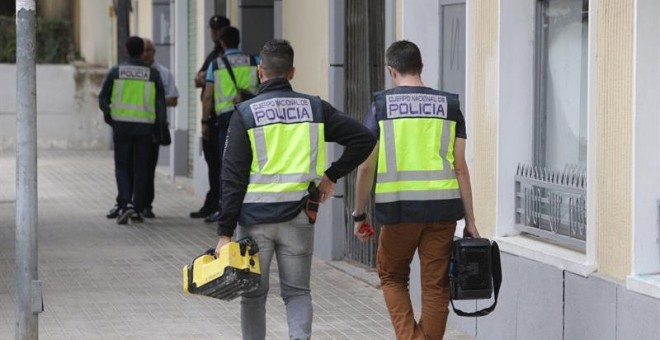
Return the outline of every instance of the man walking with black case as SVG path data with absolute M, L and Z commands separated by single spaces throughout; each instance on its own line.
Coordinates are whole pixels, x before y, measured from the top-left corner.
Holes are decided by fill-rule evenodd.
M 442 339 L 448 315 L 449 291 L 448 269 L 457 219 L 466 218 L 464 236 L 478 237 L 472 205 L 471 187 L 465 155 L 466 130 L 457 95 L 425 87 L 421 79 L 422 65 L 421 53 L 416 45 L 407 41 L 397 41 L 387 49 L 386 60 L 395 88 L 376 93 L 365 123 L 379 138 L 379 142 L 367 160 L 359 167 L 355 189 L 354 233 L 360 240 L 367 240 L 370 236 L 362 227 L 366 220 L 366 208 L 375 174 L 376 178 L 375 195 L 376 217 L 382 225 L 377 254 L 377 265 L 382 289 L 395 331 L 398 339 Z M 408 288 L 411 261 L 417 250 L 419 254 L 421 271 L 422 309 L 419 322 L 415 321 Z

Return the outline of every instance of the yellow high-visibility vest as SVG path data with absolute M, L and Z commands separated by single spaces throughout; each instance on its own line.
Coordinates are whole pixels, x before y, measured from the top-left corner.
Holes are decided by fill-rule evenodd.
M 306 96 L 292 92 L 276 92 L 261 95 L 254 99 L 239 105 L 239 111 L 246 127 L 253 155 L 250 171 L 249 185 L 243 202 L 269 204 L 274 203 L 299 202 L 308 194 L 307 190 L 311 182 L 318 183 L 325 170 L 325 139 L 321 100 L 317 97 Z
M 247 54 L 237 53 L 226 56 L 236 80 L 235 85 L 224 63 L 220 57 L 216 61 L 219 69 L 214 72 L 215 79 L 214 88 L 214 104 L 215 112 L 219 114 L 233 110 L 234 106 L 234 98 L 238 95 L 239 91 L 237 88 L 256 94 L 258 90 L 259 83 L 257 67 L 252 58 Z
M 454 167 L 454 146 L 457 122 L 447 119 L 447 98 L 437 91 L 430 90 L 425 93 L 417 93 L 412 89 L 395 88 L 376 95 L 376 106 L 379 108 L 377 118 L 380 130 L 379 154 L 375 192 L 376 204 L 406 201 L 423 201 L 456 199 L 461 197 Z
M 150 68 L 145 66 L 123 65 L 118 67 L 119 77 L 113 81 L 113 85 L 111 97 L 110 113 L 113 120 L 121 122 L 142 123 L 154 124 L 156 119 L 156 111 L 155 106 L 156 98 L 155 83 L 150 80 Z

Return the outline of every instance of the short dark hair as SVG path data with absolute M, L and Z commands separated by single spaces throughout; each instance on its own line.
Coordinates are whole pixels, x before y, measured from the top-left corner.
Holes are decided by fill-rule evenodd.
M 209 20 L 209 26 L 211 29 L 218 30 L 228 26 L 230 26 L 230 21 L 227 17 L 219 15 L 213 15 Z
M 127 40 L 125 44 L 125 47 L 130 57 L 137 58 L 141 57 L 144 51 L 144 40 L 141 38 L 137 36 L 132 36 L 127 39 Z
M 286 78 L 293 68 L 294 51 L 289 41 L 280 39 L 274 39 L 265 43 L 260 53 L 261 64 L 265 74 L 268 78 Z
M 220 40 L 225 44 L 227 48 L 238 48 L 240 41 L 240 31 L 235 27 L 231 26 L 223 27 L 220 33 Z
M 422 62 L 421 53 L 417 45 L 409 41 L 401 40 L 393 43 L 386 51 L 386 64 L 399 72 L 399 73 L 409 75 L 416 75 L 421 74 L 422 68 Z

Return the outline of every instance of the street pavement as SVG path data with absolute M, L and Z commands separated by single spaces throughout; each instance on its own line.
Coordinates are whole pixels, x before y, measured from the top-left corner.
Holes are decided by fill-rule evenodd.
M 216 244 L 215 226 L 188 218 L 188 213 L 200 207 L 202 201 L 162 175 L 157 175 L 154 209 L 157 218 L 141 224 L 117 225 L 114 220 L 105 219 L 105 213 L 114 203 L 116 191 L 112 153 L 108 151 L 77 151 L 39 150 L 38 170 L 39 214 L 39 279 L 43 281 L 45 312 L 39 315 L 40 339 L 240 339 L 239 299 L 229 302 L 187 294 L 182 291 L 182 267 L 198 254 Z M 315 339 L 395 339 L 380 290 L 319 259 L 314 259 L 312 271 L 312 291 L 314 307 L 313 335 Z M 15 160 L 13 152 L 0 152 L 0 339 L 14 339 L 15 311 Z M 271 286 L 267 308 L 267 339 L 288 339 L 285 310 L 280 297 L 276 261 L 271 268 Z M 444 339 L 471 339 L 463 334 L 450 329 Z

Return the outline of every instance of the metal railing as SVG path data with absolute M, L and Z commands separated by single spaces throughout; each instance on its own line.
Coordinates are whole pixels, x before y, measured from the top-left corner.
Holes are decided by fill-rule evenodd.
M 538 167 L 520 164 L 517 169 L 515 180 L 515 227 L 519 230 L 558 244 L 584 252 L 586 248 L 586 193 L 587 185 L 585 169 L 579 166 L 568 166 L 562 171 L 552 171 Z
M 373 92 L 384 88 L 385 68 L 384 59 L 385 45 L 384 28 L 385 18 L 385 0 L 346 0 L 345 7 L 345 113 L 358 121 L 363 121 L 369 107 Z M 369 241 L 365 243 L 360 242 L 353 234 L 353 223 L 351 217 L 354 203 L 355 171 L 345 177 L 345 259 L 372 268 L 376 267 L 376 256 L 378 233 Z M 368 209 L 370 221 L 374 222 L 373 216 L 370 212 L 374 209 Z

